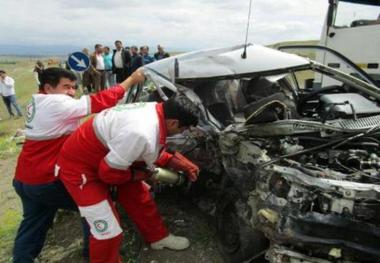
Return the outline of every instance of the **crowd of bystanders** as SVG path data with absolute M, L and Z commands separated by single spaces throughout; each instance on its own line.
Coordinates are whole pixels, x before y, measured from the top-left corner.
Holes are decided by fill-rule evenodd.
M 88 69 L 77 77 L 79 82 L 81 82 L 84 93 L 89 93 L 101 91 L 123 81 L 141 66 L 169 57 L 169 53 L 165 52 L 164 48 L 160 45 L 157 46 L 157 52 L 152 56 L 149 52 L 149 47 L 145 45 L 138 48 L 137 46 L 123 46 L 123 42 L 117 39 L 114 43 L 114 48 L 112 51 L 110 47 L 99 44 L 96 44 L 92 53 L 86 48 L 82 50 L 90 59 L 90 65 Z M 70 68 L 66 63 L 66 68 L 70 70 Z

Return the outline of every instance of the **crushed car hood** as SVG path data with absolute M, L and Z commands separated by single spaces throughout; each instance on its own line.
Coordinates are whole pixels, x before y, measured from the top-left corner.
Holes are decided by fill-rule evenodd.
M 152 70 L 169 79 L 189 79 L 212 78 L 226 78 L 236 76 L 243 76 L 261 72 L 276 71 L 309 65 L 311 63 L 306 59 L 301 57 L 258 45 L 248 44 L 246 52 L 246 59 L 241 58 L 244 50 L 244 45 L 235 46 L 227 48 L 213 49 L 204 50 L 192 52 L 175 56 L 152 63 L 144 67 Z

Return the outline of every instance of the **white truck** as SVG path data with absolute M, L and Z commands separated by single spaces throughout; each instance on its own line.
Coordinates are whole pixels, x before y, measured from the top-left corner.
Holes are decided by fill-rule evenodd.
M 329 0 L 329 6 L 322 32 L 320 41 L 320 45 L 337 51 L 352 61 L 367 73 L 374 79 L 379 82 L 380 78 L 380 0 Z M 316 60 L 331 67 L 336 68 L 348 73 L 352 73 L 351 67 L 341 63 L 337 57 L 326 52 L 318 52 Z
M 277 47 L 281 50 L 294 50 L 311 49 L 315 51 L 316 56 L 315 60 L 323 64 L 360 78 L 380 88 L 380 0 L 329 0 L 329 6 L 318 46 L 312 45 L 294 45 Z M 318 74 L 314 74 L 310 80 L 305 82 L 305 88 L 318 88 L 336 85 L 336 81 L 329 77 Z

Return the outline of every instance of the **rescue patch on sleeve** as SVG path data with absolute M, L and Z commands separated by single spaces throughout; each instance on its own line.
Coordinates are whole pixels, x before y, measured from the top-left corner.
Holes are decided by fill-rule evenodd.
M 86 218 L 87 221 L 90 226 L 90 231 L 94 238 L 99 240 L 103 240 L 110 239 L 117 236 L 122 233 L 122 230 L 112 209 L 108 201 L 109 200 L 104 200 L 94 205 L 88 206 L 79 206 L 79 209 L 82 216 Z
M 32 97 L 28 102 L 25 109 L 26 113 L 26 122 L 29 123 L 33 120 L 34 117 L 36 112 L 35 99 Z

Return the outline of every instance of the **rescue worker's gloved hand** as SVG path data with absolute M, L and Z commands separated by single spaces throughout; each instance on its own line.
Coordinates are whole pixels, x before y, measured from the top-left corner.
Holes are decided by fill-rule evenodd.
M 153 172 L 148 169 L 140 168 L 131 168 L 132 176 L 132 182 L 140 181 L 149 179 L 152 176 Z
M 176 171 L 181 171 L 185 172 L 185 173 L 189 179 L 189 180 L 193 182 L 197 180 L 199 172 L 199 167 L 192 162 L 188 159 L 178 152 L 175 152 L 172 157 L 169 161 L 167 165 L 168 168 L 171 168 Z

